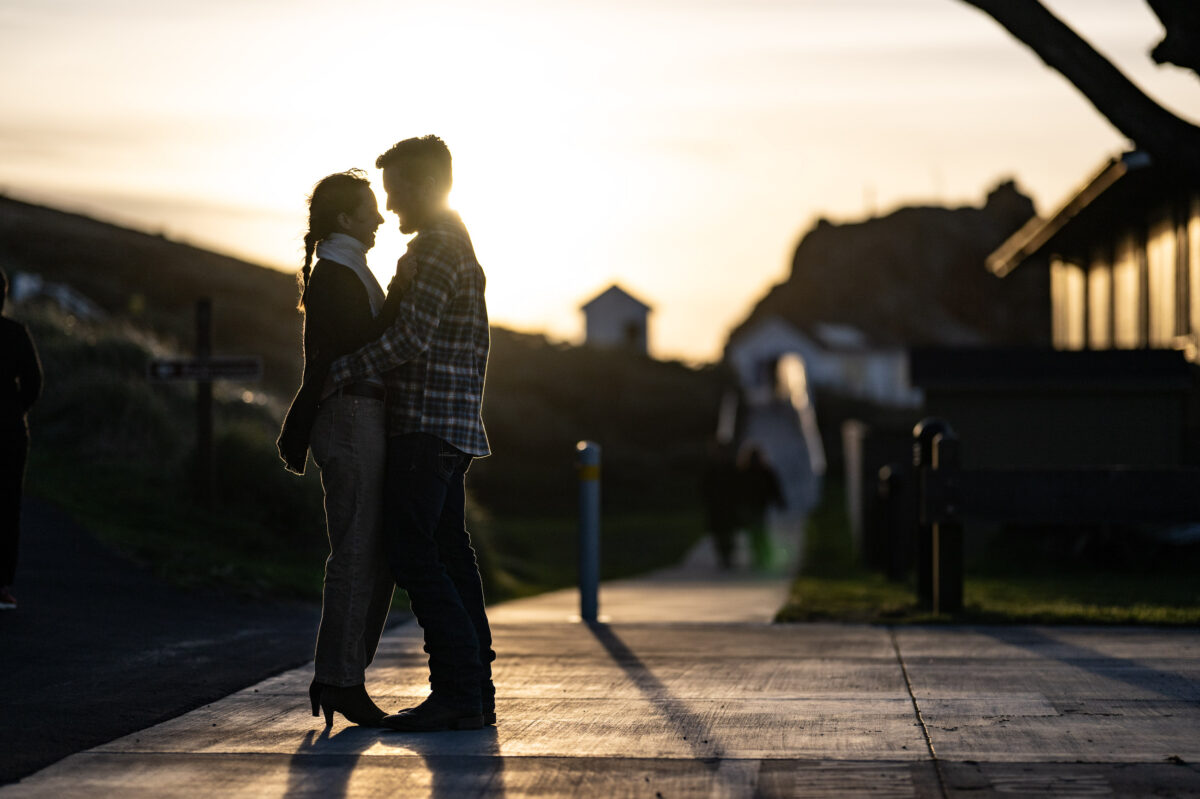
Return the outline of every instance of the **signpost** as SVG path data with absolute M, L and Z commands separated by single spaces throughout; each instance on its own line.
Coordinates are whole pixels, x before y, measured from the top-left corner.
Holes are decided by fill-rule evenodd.
M 197 384 L 196 423 L 196 457 L 195 490 L 197 501 L 207 507 L 212 502 L 214 478 L 213 461 L 213 421 L 212 382 L 218 379 L 256 380 L 261 378 L 262 366 L 260 357 L 215 357 L 211 355 L 212 325 L 212 301 L 205 297 L 196 302 L 196 357 L 192 359 L 154 359 L 147 364 L 147 377 L 153 380 L 188 380 Z
M 196 359 L 157 359 L 149 362 L 146 373 L 150 379 L 161 380 L 213 381 L 219 379 L 234 379 L 255 380 L 261 378 L 262 362 L 260 357 L 215 356 L 203 361 Z

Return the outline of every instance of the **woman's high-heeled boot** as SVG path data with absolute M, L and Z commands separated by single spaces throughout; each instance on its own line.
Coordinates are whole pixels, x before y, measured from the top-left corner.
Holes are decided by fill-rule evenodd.
M 309 694 L 312 707 L 312 715 L 318 718 L 320 714 L 319 707 L 320 697 L 324 685 L 320 683 L 314 678 L 309 687 Z
M 324 714 L 327 726 L 332 726 L 334 712 L 340 712 L 349 722 L 362 726 L 378 726 L 386 713 L 376 706 L 367 693 L 363 684 L 341 687 L 320 683 L 314 680 L 309 690 L 314 716 L 318 716 L 318 707 Z

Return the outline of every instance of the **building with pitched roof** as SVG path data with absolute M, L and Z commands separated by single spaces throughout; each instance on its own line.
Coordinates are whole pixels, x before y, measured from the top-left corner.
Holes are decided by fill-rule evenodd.
M 1050 216 L 1032 218 L 987 258 L 987 268 L 1001 278 L 1020 268 L 1049 268 L 1052 311 L 1052 343 L 1058 350 L 1169 349 L 1184 351 L 1190 361 L 1200 362 L 1200 182 L 1168 164 L 1158 163 L 1143 151 L 1132 151 L 1110 159 Z
M 652 308 L 615 284 L 581 306 L 585 319 L 585 344 L 594 347 L 628 350 L 643 355 L 648 355 L 648 317 Z

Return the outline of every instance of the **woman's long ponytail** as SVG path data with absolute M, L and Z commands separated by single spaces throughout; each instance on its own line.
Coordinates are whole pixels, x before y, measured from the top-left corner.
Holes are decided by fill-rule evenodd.
M 298 309 L 303 310 L 305 306 L 309 281 L 311 274 L 311 266 L 316 244 L 316 239 L 311 230 L 304 235 L 305 249 L 305 256 L 304 263 L 298 276 L 300 292 L 300 298 L 298 304 Z

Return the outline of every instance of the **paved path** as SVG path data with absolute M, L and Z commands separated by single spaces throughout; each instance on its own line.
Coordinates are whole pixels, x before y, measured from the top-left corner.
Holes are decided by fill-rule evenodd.
M 497 642 L 498 727 L 475 732 L 408 735 L 337 724 L 329 731 L 305 709 L 308 668 L 289 671 L 171 721 L 78 754 L 3 790 L 0 798 L 98 796 L 698 797 L 953 796 L 1200 796 L 1200 635 L 1200 631 L 1117 628 L 897 628 L 829 624 L 772 626 L 764 621 L 782 595 L 783 581 L 735 579 L 705 571 L 702 558 L 682 570 L 604 587 L 600 603 L 608 623 L 590 626 L 567 620 L 576 608 L 572 591 L 501 605 L 492 610 Z M 405 625 L 388 634 L 369 687 L 386 708 L 415 703 L 424 692 L 424 667 L 415 626 Z

